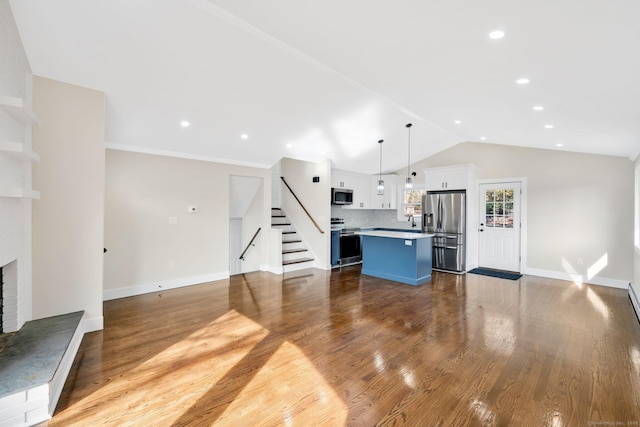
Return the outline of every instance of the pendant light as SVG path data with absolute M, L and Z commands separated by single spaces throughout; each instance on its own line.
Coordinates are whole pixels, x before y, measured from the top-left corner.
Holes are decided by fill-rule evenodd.
M 411 166 L 410 159 L 410 129 L 412 125 L 413 124 L 409 123 L 405 125 L 408 130 L 408 158 L 407 173 L 407 177 L 405 181 L 405 190 L 410 191 L 412 188 L 413 183 L 412 180 L 410 170 L 410 164 Z
M 382 166 L 382 146 L 383 140 L 379 140 L 378 143 L 379 143 L 380 151 L 380 160 L 379 179 L 377 185 L 377 194 L 380 195 L 384 195 L 384 181 L 383 181 L 381 176 Z

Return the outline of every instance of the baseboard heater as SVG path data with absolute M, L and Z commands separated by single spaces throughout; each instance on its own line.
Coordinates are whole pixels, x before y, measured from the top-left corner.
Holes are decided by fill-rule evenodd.
M 636 315 L 639 321 L 640 321 L 640 284 L 629 283 L 629 296 Z

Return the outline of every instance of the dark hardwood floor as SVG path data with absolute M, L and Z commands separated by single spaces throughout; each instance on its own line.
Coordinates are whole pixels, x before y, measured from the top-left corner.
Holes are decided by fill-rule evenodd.
M 297 278 L 256 272 L 227 280 L 104 303 L 105 330 L 85 335 L 53 418 L 43 425 L 194 426 L 255 426 L 378 425 L 445 426 L 555 426 L 640 425 L 640 326 L 630 305 L 626 291 L 527 276 L 517 282 L 474 275 L 457 275 L 434 272 L 432 282 L 415 287 L 360 275 L 359 265 L 332 272 L 311 270 Z

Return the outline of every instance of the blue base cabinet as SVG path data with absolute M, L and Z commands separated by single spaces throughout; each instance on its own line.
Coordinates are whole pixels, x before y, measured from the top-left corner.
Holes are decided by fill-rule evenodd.
M 363 259 L 362 274 L 391 280 L 416 286 L 431 280 L 432 268 L 432 237 L 428 237 L 409 239 L 362 235 Z
M 340 259 L 340 230 L 331 230 L 331 266 L 338 266 Z

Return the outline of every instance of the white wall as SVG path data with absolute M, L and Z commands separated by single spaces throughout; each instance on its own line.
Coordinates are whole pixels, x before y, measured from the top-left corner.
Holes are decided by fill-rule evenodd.
M 17 259 L 17 298 L 13 310 L 17 310 L 17 315 L 9 322 L 5 320 L 5 331 L 16 331 L 24 322 L 32 319 L 32 283 L 31 260 L 31 225 L 32 203 L 30 199 L 8 198 L 0 197 L 0 267 Z M 31 107 L 32 100 L 31 71 L 8 1 L 0 0 L 0 96 L 7 96 L 23 98 L 26 106 Z M 20 160 L 0 150 L 0 189 L 15 188 L 31 188 L 31 175 L 32 167 L 31 162 Z M 17 120 L 0 108 L 0 142 L 22 142 L 26 147 L 31 147 L 31 127 Z
M 269 229 L 270 170 L 108 149 L 106 159 L 105 244 L 109 251 L 105 257 L 105 274 L 104 278 L 105 300 L 226 278 L 229 274 L 229 184 L 231 175 L 251 176 L 263 179 L 264 186 L 262 216 L 262 229 Z M 198 205 L 198 213 L 187 213 L 189 205 Z M 177 217 L 177 224 L 169 225 L 169 217 Z M 260 260 L 260 264 L 267 264 L 267 260 Z
M 331 212 L 330 195 L 331 184 L 330 180 L 331 174 L 331 163 L 328 159 L 316 163 L 284 158 L 280 161 L 281 174 L 320 227 L 325 233 L 319 232 L 286 187 L 281 183 L 282 207 L 316 258 L 315 266 L 324 269 L 330 269 L 330 218 Z M 311 182 L 314 176 L 320 177 L 320 182 L 316 183 Z
M 41 193 L 41 199 L 34 201 L 33 212 L 33 307 L 34 317 L 39 318 L 81 310 L 85 310 L 85 327 L 89 330 L 102 329 L 102 321 L 104 190 L 105 151 L 104 146 L 104 96 L 102 92 L 39 77 L 34 77 L 34 110 L 42 124 L 34 129 L 33 143 L 42 160 L 33 167 L 33 184 Z
M 462 143 L 412 165 L 411 169 L 418 172 L 415 182 L 423 184 L 424 178 L 422 171 L 426 168 L 471 163 L 478 165 L 478 179 L 527 177 L 528 259 L 527 267 L 530 272 L 567 274 L 572 268 L 578 274 L 587 277 L 600 259 L 606 255 L 607 264 L 586 282 L 624 286 L 633 278 L 633 162 L 626 158 L 478 143 Z M 583 266 L 577 265 L 577 258 L 583 258 Z
M 636 286 L 640 287 L 640 156 L 637 156 L 635 163 L 636 177 L 635 181 L 636 203 L 636 208 L 634 213 L 636 220 L 636 228 L 634 232 L 638 235 L 638 240 L 637 245 L 634 249 L 634 282 Z

